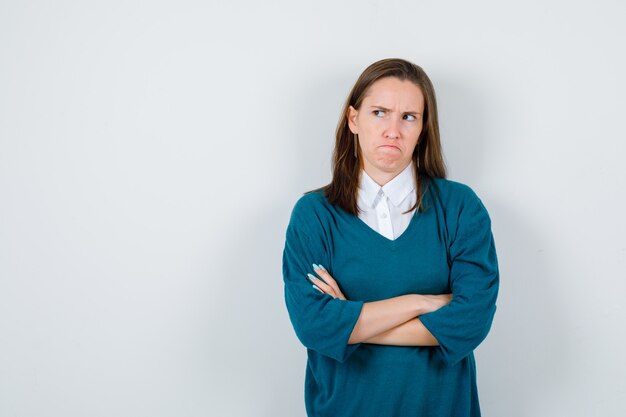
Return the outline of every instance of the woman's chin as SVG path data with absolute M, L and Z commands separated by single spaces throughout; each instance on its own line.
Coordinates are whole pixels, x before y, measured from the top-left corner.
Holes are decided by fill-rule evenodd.
M 392 157 L 388 156 L 378 159 L 378 165 L 379 169 L 389 172 L 398 170 L 399 169 L 403 169 L 409 163 L 403 160 L 398 156 Z

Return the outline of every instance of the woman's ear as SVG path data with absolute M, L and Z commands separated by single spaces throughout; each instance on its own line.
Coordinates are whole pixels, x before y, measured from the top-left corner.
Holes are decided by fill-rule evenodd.
M 348 125 L 352 133 L 357 134 L 358 134 L 358 129 L 357 125 L 356 120 L 358 113 L 358 112 L 354 107 L 350 105 L 348 109 L 347 120 L 348 118 Z

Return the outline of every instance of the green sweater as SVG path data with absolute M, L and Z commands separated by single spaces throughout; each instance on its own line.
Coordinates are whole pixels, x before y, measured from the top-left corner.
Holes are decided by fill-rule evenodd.
M 295 203 L 287 229 L 283 258 L 283 275 L 286 306 L 296 334 L 308 352 L 305 385 L 305 406 L 309 417 L 451 417 L 480 416 L 473 351 L 487 335 L 493 319 L 499 282 L 499 271 L 489 215 L 481 201 L 467 185 L 444 179 L 432 179 L 425 195 L 425 212 L 416 211 L 404 233 L 392 241 L 372 229 L 356 216 L 328 203 L 322 191 L 305 194 Z M 439 310 L 420 316 L 420 320 L 439 342 L 437 347 L 386 346 L 363 343 L 348 345 L 348 340 L 364 303 L 412 293 L 419 294 L 453 293 L 453 301 Z M 313 263 L 323 265 L 337 281 L 347 300 L 335 299 L 316 290 L 307 278 L 307 273 L 314 274 Z

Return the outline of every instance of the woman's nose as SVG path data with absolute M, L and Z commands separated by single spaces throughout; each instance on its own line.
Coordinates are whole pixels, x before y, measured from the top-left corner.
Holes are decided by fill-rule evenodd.
M 400 134 L 400 120 L 394 117 L 391 117 L 385 133 L 385 137 L 392 139 L 398 138 Z

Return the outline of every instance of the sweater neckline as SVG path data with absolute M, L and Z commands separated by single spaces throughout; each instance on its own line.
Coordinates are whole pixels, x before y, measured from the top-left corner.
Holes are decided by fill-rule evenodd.
M 406 237 L 418 221 L 418 211 L 419 210 L 415 209 L 408 226 L 406 228 L 400 236 L 393 240 L 386 237 L 381 234 L 372 228 L 360 218 L 357 216 L 351 216 L 361 229 L 366 229 L 366 233 L 373 234 L 381 242 L 388 245 L 395 246 L 401 243 Z

